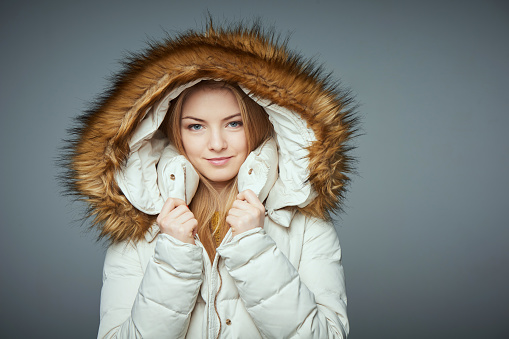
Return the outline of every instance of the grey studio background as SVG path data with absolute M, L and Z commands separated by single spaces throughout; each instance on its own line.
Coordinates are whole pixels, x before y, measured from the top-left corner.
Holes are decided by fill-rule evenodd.
M 95 236 L 74 220 L 80 217 L 84 207 L 61 196 L 55 177 L 58 172 L 55 159 L 73 119 L 107 86 L 106 76 L 119 69 L 118 61 L 128 51 L 139 51 L 149 38 L 163 38 L 165 30 L 171 32 L 204 26 L 207 10 L 218 20 L 248 19 L 259 16 L 283 33 L 293 32 L 288 46 L 320 61 L 358 95 L 364 135 L 356 139 L 359 175 L 354 177 L 344 212 L 336 223 L 344 254 L 352 338 L 509 338 L 508 248 L 509 92 L 509 7 L 505 1 L 322 1 L 43 1 L 1 1 L 0 122 L 1 262 L 0 338 L 92 338 L 97 335 L 102 268 L 106 244 L 94 242 Z

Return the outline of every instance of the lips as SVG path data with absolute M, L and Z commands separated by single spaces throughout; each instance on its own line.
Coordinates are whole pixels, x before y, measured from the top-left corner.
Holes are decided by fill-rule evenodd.
M 213 165 L 216 166 L 221 166 L 227 163 L 232 157 L 231 156 L 229 157 L 225 157 L 211 158 L 207 158 L 207 161 Z

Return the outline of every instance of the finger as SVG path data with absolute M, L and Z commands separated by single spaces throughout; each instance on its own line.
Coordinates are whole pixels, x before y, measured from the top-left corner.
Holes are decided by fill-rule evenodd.
M 182 224 L 183 229 L 189 230 L 189 231 L 193 232 L 197 231 L 198 226 L 197 228 L 198 223 L 196 219 L 192 218 L 183 223 Z
M 193 218 L 189 220 L 182 225 L 184 229 L 190 230 L 188 232 L 188 237 L 192 238 L 196 235 L 198 228 L 197 226 L 198 224 L 197 220 Z
M 245 210 L 243 210 L 235 208 L 231 208 L 228 213 L 228 215 L 234 216 L 236 217 L 240 217 L 246 213 Z
M 263 205 L 260 201 L 256 195 L 252 190 L 248 189 L 243 191 L 238 194 L 237 199 L 242 200 L 244 200 L 253 205 L 258 206 L 263 206 Z
M 253 206 L 246 201 L 242 200 L 235 200 L 232 205 L 232 208 L 235 208 L 241 210 L 247 210 L 253 208 Z
M 228 215 L 225 220 L 228 225 L 232 228 L 236 226 L 237 226 L 238 222 L 238 218 L 236 216 Z
M 157 223 L 160 224 L 164 218 L 174 207 L 174 202 L 172 198 L 168 198 L 164 204 L 157 218 Z
M 171 222 L 172 220 L 176 220 L 183 214 L 188 211 L 189 211 L 186 206 L 184 206 L 180 205 L 175 208 L 168 213 L 169 214 L 163 215 L 162 213 L 158 216 L 157 221 L 157 223 L 161 225 L 163 223 Z
M 166 216 L 169 216 L 174 219 L 176 219 L 185 213 L 190 212 L 189 208 L 185 205 L 180 205 L 176 207 Z
M 192 212 L 188 211 L 179 216 L 176 220 L 179 223 L 184 225 L 184 224 L 190 220 L 195 219 L 194 216 L 194 215 Z
M 260 203 L 256 204 L 253 204 L 246 201 L 240 200 L 236 200 L 231 206 L 247 213 L 252 214 L 256 216 L 260 212 L 264 214 L 265 213 L 265 209 L 264 205 Z
M 160 215 L 163 217 L 164 217 L 168 214 L 176 207 L 181 205 L 185 205 L 185 203 L 183 200 L 176 198 L 168 198 L 163 206 L 163 207 L 160 213 L 158 214 Z

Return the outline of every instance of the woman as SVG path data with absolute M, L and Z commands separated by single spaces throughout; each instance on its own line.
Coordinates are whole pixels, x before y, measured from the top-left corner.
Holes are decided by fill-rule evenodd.
M 158 217 L 157 222 L 161 230 L 184 242 L 194 243 L 194 233 L 198 233 L 212 263 L 218 247 L 228 230 L 227 225 L 232 226 L 232 236 L 242 233 L 254 220 L 243 220 L 250 215 L 256 215 L 256 224 L 262 228 L 265 210 L 263 205 L 250 189 L 238 195 L 238 190 L 236 178 L 240 168 L 249 153 L 272 135 L 272 126 L 265 111 L 251 99 L 238 87 L 238 86 L 210 80 L 201 82 L 185 90 L 170 108 L 162 127 L 170 141 L 177 149 L 179 153 L 185 155 L 200 177 L 200 183 L 191 203 L 191 210 L 197 213 L 197 220 L 182 200 L 169 198 Z M 247 200 L 256 202 L 256 208 L 241 202 Z M 177 229 L 182 223 L 172 221 L 186 219 L 182 229 Z M 238 202 L 232 203 L 237 198 Z
M 257 28 L 247 29 L 239 26 L 225 30 L 208 29 L 205 33 L 188 32 L 174 40 L 169 40 L 130 60 L 108 94 L 84 117 L 70 155 L 70 185 L 89 202 L 102 236 L 112 241 L 106 255 L 101 296 L 101 319 L 98 338 L 345 338 L 349 330 L 346 312 L 346 298 L 339 243 L 328 213 L 340 205 L 350 169 L 349 142 L 354 132 L 350 97 L 329 85 L 312 66 L 266 36 Z

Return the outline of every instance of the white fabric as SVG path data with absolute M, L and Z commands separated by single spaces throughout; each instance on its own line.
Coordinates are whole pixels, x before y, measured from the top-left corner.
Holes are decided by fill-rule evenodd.
M 113 245 L 108 249 L 104 267 L 103 287 L 101 297 L 101 319 L 98 338 L 215 338 L 220 334 L 219 338 L 346 338 L 349 328 L 346 312 L 346 298 L 340 246 L 336 233 L 332 225 L 321 220 L 308 218 L 296 213 L 289 228 L 274 223 L 270 218 L 266 218 L 264 228 L 257 228 L 232 238 L 229 232 L 218 249 L 216 257 L 212 266 L 201 244 L 193 245 L 183 243 L 166 234 L 159 234 L 154 241 L 150 242 L 157 232 L 156 225 L 146 239 L 137 243 L 124 243 Z
M 309 175 L 308 168 L 308 148 L 315 139 L 313 131 L 307 127 L 305 121 L 300 118 L 297 114 L 279 106 L 270 104 L 270 102 L 251 96 L 258 104 L 264 107 L 275 130 L 277 142 L 279 146 L 279 177 L 271 191 L 267 203 L 273 211 L 288 206 L 293 206 L 304 207 L 316 197 L 316 194 L 307 180 Z
M 186 204 L 190 203 L 197 189 L 199 182 L 199 177 L 196 171 L 190 162 L 182 155 L 180 155 L 174 146 L 169 143 L 162 152 L 157 168 L 157 186 L 161 194 L 161 201 L 164 203 L 169 197 L 182 199 Z
M 165 96 L 153 106 L 148 108 L 144 117 L 135 131 L 129 143 L 130 153 L 126 163 L 122 171 L 115 173 L 115 180 L 126 197 L 134 207 L 148 214 L 154 215 L 160 212 L 164 203 L 167 198 L 164 194 L 169 192 L 169 188 L 161 189 L 160 184 L 166 184 L 166 180 L 160 181 L 158 175 L 158 164 L 161 163 L 161 157 L 168 143 L 168 141 L 158 129 L 164 118 L 169 107 L 170 101 L 177 97 L 182 91 L 198 82 L 198 80 L 179 87 Z M 191 165 L 186 163 L 181 159 L 177 159 L 171 168 L 168 168 L 168 172 L 179 169 L 184 166 L 188 169 Z M 179 197 L 185 201 L 186 194 L 184 191 L 178 191 Z M 189 192 L 189 202 L 194 194 L 196 189 L 192 192 Z M 170 157 L 166 156 L 163 160 L 170 161 Z M 179 155 L 176 151 L 172 155 Z M 173 173 L 166 173 L 170 175 Z
M 270 191 L 277 179 L 278 175 L 278 157 L 277 144 L 273 139 L 269 139 L 254 151 L 250 153 L 239 170 L 238 179 L 238 183 L 239 191 L 250 189 L 257 195 L 260 201 L 264 201 L 267 197 Z
M 240 169 L 238 177 L 239 190 L 251 189 L 264 201 L 267 212 L 264 228 L 258 228 L 233 237 L 230 231 L 223 240 L 212 264 L 200 241 L 197 245 L 185 244 L 166 234 L 159 234 L 155 224 L 143 240 L 136 243 L 128 242 L 111 245 L 107 252 L 104 267 L 99 338 L 346 338 L 349 328 L 346 312 L 346 298 L 340 246 L 333 225 L 322 220 L 304 217 L 293 206 L 305 207 L 316 195 L 308 182 L 308 147 L 314 139 L 313 133 L 295 113 L 253 97 L 267 112 L 276 132 L 276 137 L 266 142 L 250 154 Z M 190 202 L 197 188 L 198 176 L 191 164 L 170 145 L 157 130 L 168 107 L 168 102 L 182 91 L 183 87 L 171 93 L 150 108 L 131 141 L 131 153 L 122 172 L 117 173 L 116 179 L 124 194 L 135 207 L 147 213 L 158 214 L 167 197 L 177 197 Z
M 275 129 L 278 158 L 269 176 L 263 169 L 266 165 L 266 159 L 274 156 L 272 145 L 261 149 L 262 155 L 259 148 L 256 156 L 248 156 L 243 168 L 249 167 L 255 174 L 241 180 L 242 175 L 239 176 L 239 191 L 255 187 L 268 196 L 265 205 L 270 218 L 281 225 L 288 226 L 293 214 L 287 207 L 292 206 L 305 207 L 316 195 L 307 179 L 309 175 L 308 166 L 308 147 L 315 139 L 313 132 L 297 114 L 288 110 L 256 97 L 244 90 L 249 95 L 265 109 Z M 172 168 L 167 169 L 163 182 L 158 178 L 158 167 L 166 166 L 172 157 L 162 157 L 168 142 L 158 130 L 168 109 L 170 101 L 178 96 L 184 89 L 193 85 L 201 80 L 197 80 L 182 86 L 167 94 L 149 109 L 130 140 L 130 154 L 123 169 L 115 174 L 115 178 L 126 198 L 138 209 L 148 214 L 154 215 L 159 213 L 167 197 L 164 193 L 168 191 L 165 185 L 173 172 L 185 167 L 186 174 L 193 171 L 192 166 L 182 158 L 173 160 Z M 197 188 L 197 182 L 183 184 L 188 191 L 171 192 L 189 203 Z M 190 174 L 196 179 L 195 173 Z

